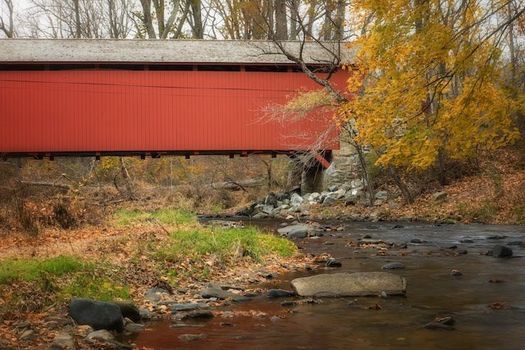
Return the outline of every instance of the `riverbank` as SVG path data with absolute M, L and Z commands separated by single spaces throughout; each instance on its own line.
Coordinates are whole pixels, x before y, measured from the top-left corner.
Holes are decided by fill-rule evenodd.
M 312 260 L 299 254 L 294 243 L 267 233 L 263 230 L 236 223 L 210 222 L 205 225 L 198 223 L 194 215 L 175 209 L 165 209 L 147 212 L 139 210 L 120 209 L 101 227 L 86 227 L 76 230 L 58 230 L 48 229 L 33 237 L 23 233 L 11 233 L 2 238 L 3 246 L 0 258 L 0 348 L 26 349 L 46 348 L 65 333 L 83 348 L 98 348 L 98 344 L 86 341 L 85 329 L 76 327 L 68 315 L 68 305 L 72 298 L 79 297 L 111 302 L 118 300 L 129 301 L 136 305 L 145 319 L 170 317 L 172 310 L 170 305 L 191 303 L 202 300 L 201 292 L 210 285 L 235 288 L 230 292 L 240 298 L 257 292 L 255 286 L 280 273 L 309 268 Z M 216 306 L 231 302 L 231 298 L 214 298 L 205 302 Z
M 365 187 L 362 181 L 356 180 L 339 187 L 334 186 L 324 192 L 301 195 L 294 193 L 272 193 L 236 213 L 259 219 L 265 218 L 325 220 L 332 219 L 362 221 L 395 221 L 441 223 L 521 224 L 525 224 L 525 171 L 509 167 L 503 167 L 498 172 L 461 178 L 446 186 L 426 188 L 412 203 L 406 204 L 396 187 L 385 185 L 375 191 L 373 205 L 369 203 Z

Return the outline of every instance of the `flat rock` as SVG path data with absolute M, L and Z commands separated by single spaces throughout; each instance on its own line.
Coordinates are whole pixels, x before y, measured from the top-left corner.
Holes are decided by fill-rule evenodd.
M 406 279 L 392 273 L 382 272 L 357 272 L 355 273 L 345 273 L 323 274 L 307 277 L 294 279 L 291 283 L 297 294 L 301 296 L 312 297 L 333 297 L 356 296 L 371 296 L 378 295 L 384 292 L 388 295 L 404 295 L 406 291 Z
M 281 289 L 270 289 L 267 294 L 268 298 L 277 298 L 290 297 L 295 295 L 295 292 Z
M 211 311 L 207 310 L 194 310 L 188 312 L 181 317 L 181 320 L 186 320 L 190 319 L 199 320 L 205 320 L 210 319 L 214 317 L 214 315 Z
M 215 286 L 210 286 L 201 291 L 201 297 L 205 299 L 215 298 L 221 300 L 230 299 L 237 302 L 245 301 L 250 300 L 250 298 L 224 290 L 222 288 Z
M 307 237 L 310 233 L 314 233 L 316 231 L 315 227 L 311 226 L 312 225 L 299 224 L 295 224 L 293 225 L 287 226 L 277 229 L 278 233 L 284 236 L 286 236 L 290 238 L 303 238 Z
M 382 269 L 385 270 L 386 270 L 405 269 L 405 265 L 400 262 L 391 262 L 382 266 Z
M 180 304 L 172 304 L 171 307 L 172 312 L 189 311 L 191 311 L 201 309 L 207 309 L 208 305 L 201 303 L 184 303 Z
M 99 341 L 102 342 L 113 342 L 115 339 L 112 333 L 106 330 L 102 329 L 102 330 L 93 331 L 87 335 L 86 340 L 93 342 Z
M 143 324 L 135 323 L 132 322 L 125 325 L 124 331 L 128 333 L 134 334 L 142 332 L 145 328 L 145 327 Z
M 65 332 L 61 332 L 56 335 L 52 343 L 49 348 L 51 350 L 75 350 L 76 346 L 72 335 L 68 333 Z
M 163 297 L 164 296 L 169 296 L 169 291 L 166 290 L 162 288 L 157 287 L 153 287 L 146 291 L 144 298 L 149 301 L 153 303 L 158 303 Z

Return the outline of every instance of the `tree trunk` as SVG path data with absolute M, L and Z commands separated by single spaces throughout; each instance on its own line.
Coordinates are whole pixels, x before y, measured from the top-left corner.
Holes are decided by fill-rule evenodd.
M 191 0 L 191 8 L 193 20 L 192 32 L 194 40 L 195 39 L 203 39 L 204 31 L 202 20 L 202 5 L 201 0 Z
M 395 168 L 389 166 L 388 171 L 389 174 L 400 191 L 405 202 L 405 203 L 410 204 L 414 202 L 414 199 L 409 189 L 403 181 Z
M 81 29 L 80 8 L 79 4 L 79 0 L 74 0 L 73 3 L 74 3 L 75 21 L 75 38 L 81 38 L 82 34 Z
M 275 19 L 276 25 L 275 38 L 278 40 L 288 40 L 288 29 L 287 16 L 286 9 L 287 9 L 285 0 L 275 0 Z
M 143 11 L 143 15 L 142 20 L 148 34 L 148 38 L 151 39 L 156 39 L 156 35 L 152 20 L 151 7 L 151 0 L 140 0 L 142 7 Z

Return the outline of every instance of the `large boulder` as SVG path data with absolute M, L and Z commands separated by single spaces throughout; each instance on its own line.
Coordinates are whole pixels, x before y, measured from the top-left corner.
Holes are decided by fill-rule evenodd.
M 78 325 L 88 325 L 97 330 L 105 329 L 108 330 L 114 330 L 121 332 L 124 326 L 122 313 L 120 307 L 113 303 L 96 301 L 88 299 L 73 298 L 69 306 L 69 314 Z
M 133 303 L 126 301 L 114 301 L 115 304 L 120 308 L 123 318 L 127 318 L 136 323 L 141 321 L 141 318 L 140 311 L 137 306 L 136 307 Z
M 291 280 L 292 286 L 298 295 L 308 297 L 334 297 L 357 296 L 367 296 L 378 295 L 383 292 L 389 295 L 404 295 L 406 291 L 406 279 L 397 275 L 385 272 L 358 272 L 354 273 L 345 273 L 323 274 Z

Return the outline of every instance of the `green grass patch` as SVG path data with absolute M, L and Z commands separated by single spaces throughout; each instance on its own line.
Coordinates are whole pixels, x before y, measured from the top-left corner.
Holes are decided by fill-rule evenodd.
M 171 243 L 157 251 L 157 257 L 167 260 L 176 261 L 183 258 L 190 257 L 193 259 L 200 259 L 207 255 L 215 255 L 222 259 L 226 259 L 240 255 L 247 256 L 259 261 L 262 257 L 270 255 L 277 255 L 283 257 L 289 257 L 296 253 L 297 249 L 293 242 L 270 234 L 264 233 L 256 228 L 248 227 L 250 228 L 200 228 L 188 230 L 179 230 L 171 234 Z
M 60 276 L 78 271 L 84 268 L 84 263 L 75 257 L 67 256 L 59 256 L 57 257 L 43 260 L 27 259 L 11 259 L 0 262 L 0 284 L 7 284 L 16 281 L 34 281 L 49 276 Z
M 120 209 L 114 215 L 118 226 L 129 226 L 134 224 L 157 220 L 161 223 L 169 226 L 191 223 L 196 221 L 195 215 L 187 211 L 173 208 L 166 208 L 148 212 L 138 210 Z
M 63 289 L 61 294 L 66 298 L 75 297 L 88 298 L 105 301 L 112 301 L 116 299 L 128 300 L 131 299 L 129 288 L 125 286 L 110 280 L 109 277 L 97 276 L 90 273 L 81 273 L 75 275 L 72 279 Z

